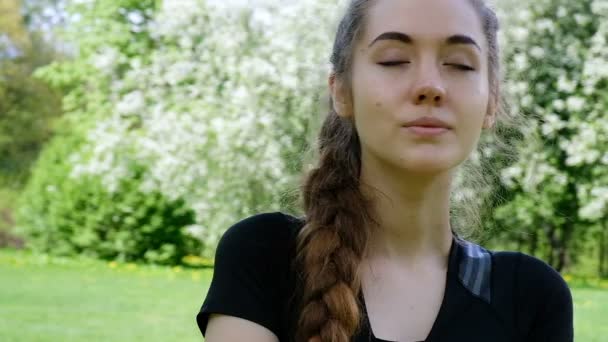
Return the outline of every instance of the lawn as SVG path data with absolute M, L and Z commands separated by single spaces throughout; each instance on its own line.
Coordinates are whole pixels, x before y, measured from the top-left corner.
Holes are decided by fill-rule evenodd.
M 6 342 L 21 341 L 33 342 L 106 341 L 202 341 L 195 322 L 195 316 L 199 309 L 210 281 L 211 271 L 111 263 L 89 260 L 78 260 L 47 258 L 0 250 L 0 341 Z
M 574 301 L 575 325 L 575 341 L 580 342 L 604 342 L 608 341 L 608 288 L 575 288 L 572 289 Z
M 161 267 L 111 263 L 85 259 L 51 258 L 4 250 L 0 250 L 0 341 L 7 342 L 132 341 L 201 341 L 195 322 L 195 315 L 201 304 L 210 281 L 211 270 L 197 270 L 178 267 Z M 571 281 L 575 303 L 576 342 L 598 342 L 608 340 L 608 289 L 605 282 L 585 282 L 576 279 Z

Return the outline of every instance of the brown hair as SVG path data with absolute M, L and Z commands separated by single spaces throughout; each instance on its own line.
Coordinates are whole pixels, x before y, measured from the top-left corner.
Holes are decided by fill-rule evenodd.
M 367 246 L 368 237 L 377 223 L 371 208 L 371 199 L 362 194 L 360 181 L 361 157 L 361 145 L 352 119 L 341 118 L 334 110 L 330 99 L 329 112 L 322 125 L 317 143 L 318 164 L 308 172 L 304 179 L 301 191 L 305 219 L 305 223 L 298 236 L 296 264 L 301 275 L 299 317 L 296 330 L 296 341 L 301 342 L 347 342 L 356 334 L 361 318 L 359 298 L 361 282 L 358 270 Z M 373 0 L 352 0 L 339 24 L 331 57 L 334 75 L 348 84 L 350 75 L 354 46 L 365 29 L 366 14 Z M 489 81 L 494 108 L 500 112 L 500 74 L 497 37 L 498 21 L 493 11 L 481 0 L 469 0 L 479 14 L 487 41 L 488 48 Z

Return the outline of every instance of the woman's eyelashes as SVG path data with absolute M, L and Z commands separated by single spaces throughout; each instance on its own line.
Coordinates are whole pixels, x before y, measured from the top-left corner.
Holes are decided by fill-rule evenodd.
M 475 71 L 475 68 L 465 64 L 453 63 L 445 63 L 442 65 L 452 67 L 458 70 L 463 71 Z M 411 63 L 410 61 L 406 61 L 394 60 L 396 61 L 391 61 L 379 62 L 378 64 L 385 67 L 393 67 Z
M 452 63 L 444 63 L 444 65 L 456 68 L 456 69 L 464 71 L 473 71 L 476 69 L 466 64 Z
M 409 64 L 411 62 L 407 61 L 388 61 L 384 62 L 379 62 L 380 65 L 389 67 L 392 66 L 396 66 L 405 64 Z

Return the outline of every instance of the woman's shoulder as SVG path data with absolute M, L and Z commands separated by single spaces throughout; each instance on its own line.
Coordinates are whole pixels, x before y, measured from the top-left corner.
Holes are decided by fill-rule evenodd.
M 265 212 L 246 217 L 236 222 L 227 229 L 221 237 L 218 243 L 215 254 L 215 270 L 224 269 L 258 270 L 270 267 L 274 268 L 271 274 L 281 274 L 288 273 L 291 266 L 291 262 L 295 256 L 296 242 L 298 233 L 303 225 L 303 220 L 282 212 Z
M 218 246 L 218 250 L 227 248 L 239 250 L 250 248 L 274 249 L 275 248 L 283 249 L 292 245 L 295 241 L 298 232 L 301 228 L 303 224 L 302 219 L 282 212 L 265 212 L 246 217 L 235 223 L 227 229 L 220 239 Z
M 244 218 L 230 226 L 221 237 L 216 250 L 213 276 L 210 287 L 197 319 L 200 330 L 204 335 L 210 315 L 214 313 L 237 317 L 256 323 L 270 330 L 281 340 L 285 339 L 285 305 L 293 292 L 293 272 L 291 272 L 297 234 L 303 225 L 303 220 L 281 212 L 266 212 Z
M 521 290 L 525 290 L 547 294 L 547 291 L 552 292 L 567 289 L 569 289 L 562 275 L 546 262 L 534 256 L 525 253 L 512 251 L 491 251 L 496 267 L 496 271 L 507 270 L 512 270 L 513 274 L 510 275 Z
M 573 303 L 570 288 L 560 273 L 547 263 L 539 258 L 523 253 L 502 251 L 500 252 L 492 252 L 494 268 L 494 288 L 497 292 L 496 300 L 505 307 L 510 307 L 511 317 L 515 317 L 518 330 L 526 335 L 530 341 L 544 340 L 551 341 L 572 341 L 573 331 Z
M 509 288 L 513 296 L 505 296 L 513 301 L 514 308 L 519 325 L 523 331 L 538 331 L 538 329 L 560 331 L 565 328 L 564 334 L 568 334 L 568 326 L 571 322 L 573 306 L 570 288 L 560 273 L 546 262 L 534 256 L 519 252 L 503 251 L 499 252 L 492 252 L 495 266 L 495 273 L 494 280 L 496 284 L 504 284 L 500 287 Z M 556 328 L 556 322 L 563 327 Z

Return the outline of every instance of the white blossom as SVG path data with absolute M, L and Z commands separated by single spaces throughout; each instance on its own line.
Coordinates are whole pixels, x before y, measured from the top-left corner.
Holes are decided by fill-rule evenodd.
M 571 96 L 567 98 L 566 103 L 568 110 L 576 112 L 581 111 L 584 107 L 586 101 L 584 98 L 577 96 Z
M 530 55 L 536 59 L 540 59 L 544 58 L 545 54 L 545 50 L 541 47 L 539 46 L 535 46 L 530 49 Z
M 572 93 L 576 90 L 576 86 L 577 86 L 576 82 L 568 79 L 566 75 L 560 75 L 559 79 L 558 80 L 557 89 L 563 92 L 568 93 Z
M 144 93 L 140 90 L 135 90 L 125 95 L 116 105 L 116 109 L 117 113 L 124 114 L 134 114 L 138 113 L 144 109 L 146 104 L 145 102 Z
M 548 136 L 552 135 L 558 131 L 566 127 L 566 122 L 560 119 L 559 115 L 552 113 L 543 116 L 544 122 L 541 127 L 543 135 Z
M 306 129 L 313 117 L 317 117 L 319 109 L 315 99 L 326 91 L 325 80 L 334 20 L 340 9 L 333 0 L 318 0 L 309 3 L 293 2 L 278 4 L 273 1 L 260 1 L 247 26 L 241 19 L 248 6 L 232 5 L 219 1 L 187 0 L 162 1 L 162 7 L 149 28 L 160 46 L 145 60 L 137 56 L 126 62 L 129 68 L 124 76 L 115 80 L 112 86 L 113 109 L 89 134 L 89 144 L 74 167 L 74 177 L 87 173 L 100 176 L 110 191 L 116 190 L 120 180 L 131 176 L 129 172 L 133 162 L 146 166 L 141 191 L 159 191 L 170 199 L 184 198 L 196 213 L 196 224 L 186 230 L 202 239 L 210 246 L 244 212 L 280 209 L 282 192 L 295 186 L 300 172 L 289 168 L 286 156 L 297 158 L 303 147 L 294 144 L 310 134 Z M 98 56 L 100 66 L 109 67 L 118 56 L 108 49 Z
M 91 63 L 98 69 L 104 73 L 108 74 L 112 72 L 114 68 L 119 61 L 120 57 L 120 52 L 116 48 L 110 47 L 103 47 L 100 51 L 94 58 Z

